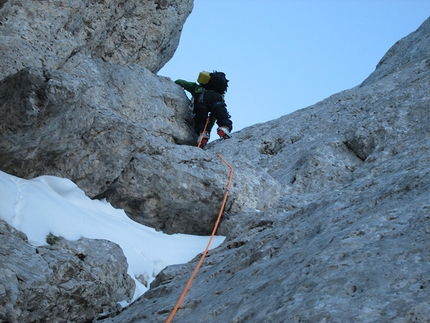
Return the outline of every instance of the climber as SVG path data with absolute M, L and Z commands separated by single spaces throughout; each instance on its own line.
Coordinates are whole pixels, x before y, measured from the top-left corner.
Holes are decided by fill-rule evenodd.
M 204 149 L 209 140 L 211 130 L 216 120 L 218 126 L 217 133 L 222 139 L 227 139 L 231 138 L 232 124 L 224 99 L 224 95 L 227 90 L 228 82 L 224 73 L 215 71 L 211 73 L 202 71 L 199 75 L 197 82 L 189 82 L 179 79 L 174 82 L 186 90 L 191 93 L 193 102 L 194 130 L 198 137 L 198 147 Z M 210 118 L 208 123 L 205 130 L 206 120 Z

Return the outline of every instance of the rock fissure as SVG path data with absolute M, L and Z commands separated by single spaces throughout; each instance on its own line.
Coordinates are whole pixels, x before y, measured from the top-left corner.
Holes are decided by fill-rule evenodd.
M 366 156 L 363 156 L 362 152 L 361 154 L 361 149 L 357 148 L 355 148 L 355 146 L 353 142 L 347 140 L 343 142 L 348 149 L 350 151 L 359 159 L 363 162 L 366 160 Z

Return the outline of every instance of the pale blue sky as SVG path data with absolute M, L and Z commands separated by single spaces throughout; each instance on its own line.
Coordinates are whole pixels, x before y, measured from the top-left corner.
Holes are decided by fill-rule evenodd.
M 201 70 L 225 72 L 230 81 L 226 100 L 235 131 L 251 125 L 271 120 L 316 103 L 336 93 L 359 85 L 375 68 L 378 62 L 394 43 L 417 29 L 430 15 L 430 0 L 220 0 L 195 0 L 193 11 L 186 21 L 178 48 L 174 56 L 158 74 L 169 77 L 173 80 L 180 78 L 195 82 Z

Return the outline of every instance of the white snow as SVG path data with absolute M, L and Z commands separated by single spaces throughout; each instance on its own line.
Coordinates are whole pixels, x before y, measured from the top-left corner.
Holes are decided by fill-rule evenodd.
M 128 265 L 128 273 L 136 282 L 136 289 L 133 300 L 143 294 L 148 288 L 135 279 L 141 275 L 148 277 L 150 283 L 164 267 L 174 264 L 186 263 L 205 250 L 210 237 L 181 234 L 168 235 L 133 221 L 127 216 L 123 210 L 114 208 L 107 201 L 92 200 L 70 180 L 53 176 L 42 176 L 29 180 L 16 177 L 0 171 L 0 217 L 16 229 L 25 233 L 28 237 L 29 243 L 35 246 L 46 245 L 46 237 L 50 232 L 56 236 L 61 236 L 68 240 L 77 240 L 83 237 L 93 239 L 104 239 L 117 243 L 122 249 L 127 259 Z M 215 236 L 211 244 L 211 249 L 217 247 L 224 241 L 225 237 Z

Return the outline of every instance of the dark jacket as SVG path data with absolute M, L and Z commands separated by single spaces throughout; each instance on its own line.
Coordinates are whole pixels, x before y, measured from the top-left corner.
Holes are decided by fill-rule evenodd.
M 219 126 L 227 126 L 232 131 L 232 123 L 230 119 L 230 116 L 226 108 L 226 105 L 222 95 L 212 90 L 208 90 L 196 83 L 179 79 L 174 82 L 181 86 L 191 94 L 194 99 L 195 128 L 196 134 L 200 134 L 203 131 L 209 111 L 213 120 L 211 124 L 207 128 L 208 133 L 212 127 L 215 120 Z

